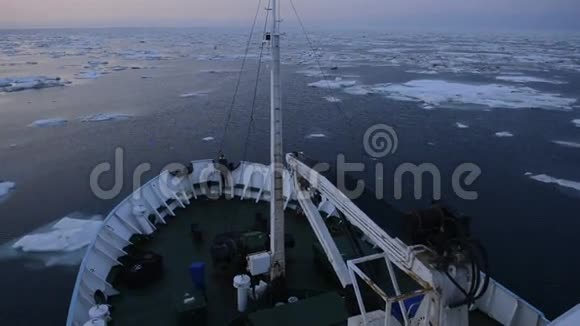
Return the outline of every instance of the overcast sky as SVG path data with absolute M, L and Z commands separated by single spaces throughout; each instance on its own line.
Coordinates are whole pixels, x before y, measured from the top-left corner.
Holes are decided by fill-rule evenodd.
M 562 29 L 580 30 L 580 0 L 293 0 L 308 25 L 335 27 L 376 27 L 479 28 Z M 258 0 L 0 0 L 0 27 L 63 27 L 168 26 L 195 26 L 236 25 L 246 24 L 253 16 Z M 280 0 L 289 25 L 293 20 L 288 0 Z M 263 0 L 264 7 L 267 0 Z

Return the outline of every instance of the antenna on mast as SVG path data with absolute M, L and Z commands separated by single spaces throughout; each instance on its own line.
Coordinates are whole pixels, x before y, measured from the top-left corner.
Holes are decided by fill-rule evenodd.
M 279 9 L 277 0 L 271 0 L 272 22 L 270 37 L 272 56 L 271 83 L 270 134 L 271 170 L 271 183 L 270 216 L 270 240 L 271 262 L 270 276 L 272 281 L 285 276 L 285 241 L 284 239 L 285 231 L 283 189 L 283 175 L 284 171 L 283 156 L 282 125 L 282 104 L 281 97 L 280 64 L 280 44 L 279 21 Z

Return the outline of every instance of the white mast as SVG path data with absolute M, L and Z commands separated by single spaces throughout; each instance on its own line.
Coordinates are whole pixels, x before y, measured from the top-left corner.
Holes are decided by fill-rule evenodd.
M 272 0 L 272 22 L 271 39 L 272 59 L 271 82 L 271 108 L 270 112 L 271 128 L 270 140 L 271 148 L 271 163 L 272 173 L 270 213 L 271 268 L 270 272 L 271 280 L 285 276 L 285 227 L 283 205 L 283 173 L 284 169 L 283 160 L 282 121 L 281 85 L 280 78 L 280 42 L 278 8 L 278 0 Z

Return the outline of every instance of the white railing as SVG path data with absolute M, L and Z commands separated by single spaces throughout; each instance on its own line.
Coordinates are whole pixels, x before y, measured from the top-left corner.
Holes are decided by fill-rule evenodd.
M 220 195 L 222 191 L 222 182 L 219 172 L 215 169 L 213 160 L 200 160 L 191 162 L 194 171 L 186 177 L 174 177 L 166 170 L 136 190 L 116 206 L 106 218 L 96 238 L 88 248 L 80 266 L 72 296 L 67 319 L 67 326 L 80 326 L 89 319 L 88 310 L 95 304 L 94 293 L 99 289 L 109 296 L 117 295 L 118 291 L 106 281 L 111 268 L 121 264 L 117 258 L 128 254 L 122 249 L 131 244 L 130 239 L 134 234 L 143 234 L 147 232 L 133 212 L 134 206 L 143 206 L 146 210 L 146 216 L 154 215 L 155 223 L 145 220 L 154 231 L 157 223 L 168 224 L 166 217 L 175 215 L 174 211 L 179 207 L 184 207 L 200 196 L 208 197 Z M 241 200 L 270 201 L 270 167 L 265 165 L 247 162 L 242 162 L 231 174 L 231 182 L 223 192 Z M 284 172 L 284 187 L 285 207 L 296 208 L 291 202 L 296 199 L 289 172 Z
M 403 294 L 400 289 L 397 277 L 394 271 L 393 265 L 386 253 L 379 253 L 347 261 L 348 270 L 351 280 L 361 315 L 363 325 L 368 325 L 369 321 L 367 317 L 367 311 L 362 296 L 358 282 L 359 277 L 385 302 L 384 323 L 385 326 L 391 326 L 393 319 L 391 308 L 393 304 L 398 304 L 400 309 L 403 320 L 403 325 L 406 326 L 410 325 L 410 316 L 405 305 L 405 300 L 425 295 L 431 289 L 425 288 Z M 356 265 L 358 264 L 384 258 L 392 285 L 395 292 L 395 296 L 389 296 L 367 275 Z M 425 313 L 429 312 L 431 300 L 425 300 L 421 301 L 426 304 Z M 427 321 L 429 316 L 424 316 Z

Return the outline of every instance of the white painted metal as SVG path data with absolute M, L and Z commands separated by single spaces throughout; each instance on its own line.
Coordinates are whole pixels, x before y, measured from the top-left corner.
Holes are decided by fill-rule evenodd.
M 347 267 L 342 256 L 335 243 L 325 223 L 320 214 L 319 210 L 312 202 L 309 195 L 301 194 L 297 196 L 298 201 L 312 228 L 322 247 L 342 286 L 345 287 L 351 283 L 351 278 L 349 277 Z M 297 177 L 296 176 L 293 178 L 295 189 L 300 189 Z
M 269 252 L 262 252 L 254 254 L 247 256 L 247 268 L 251 275 L 255 276 L 264 274 L 269 272 L 271 264 L 271 257 Z
M 233 285 L 237 290 L 237 308 L 239 312 L 243 312 L 247 309 L 247 304 L 251 282 L 251 278 L 247 275 L 243 274 L 241 275 L 236 275 L 233 280 Z
M 392 276 L 392 269 L 391 262 L 414 279 L 423 287 L 425 291 L 430 290 L 430 297 L 434 303 L 435 309 L 429 309 L 425 317 L 434 325 L 468 325 L 467 308 L 464 306 L 452 309 L 448 307 L 449 303 L 455 300 L 459 292 L 444 275 L 420 260 L 418 254 L 426 249 L 420 246 L 407 246 L 401 241 L 390 236 L 377 225 L 348 198 L 331 183 L 317 172 L 298 160 L 294 154 L 287 154 L 288 165 L 296 178 L 301 177 L 308 181 L 310 187 L 316 190 L 350 221 L 353 225 L 361 230 L 369 241 L 384 251 L 386 261 Z M 492 280 L 490 289 L 478 304 L 483 312 L 505 325 L 545 325 L 547 321 L 543 314 L 514 294 L 508 291 Z M 359 305 L 362 320 L 366 324 L 365 310 L 355 276 L 357 273 L 373 288 L 373 282 L 355 267 L 357 259 L 347 262 L 347 266 Z M 510 312 L 506 313 L 506 305 L 496 305 L 494 300 L 501 300 L 502 296 L 512 303 Z M 468 280 L 463 275 L 462 269 L 458 268 L 458 279 L 466 284 Z M 304 201 L 302 197 L 306 196 L 309 201 L 309 195 L 300 192 L 298 195 L 301 206 Z M 394 283 L 395 289 L 399 287 Z
M 330 182 L 324 177 L 301 162 L 290 153 L 286 158 L 290 168 L 299 176 L 305 179 L 337 208 L 352 224 L 358 228 L 375 244 L 385 252 L 388 252 L 390 257 L 395 265 L 412 277 L 424 287 L 431 287 L 433 284 L 432 274 L 429 268 L 422 262 L 416 258 L 416 256 L 411 249 L 398 239 L 391 237 Z
M 142 204 L 146 207 L 148 215 L 154 214 L 160 208 L 166 208 L 159 213 L 158 217 L 164 219 L 169 213 L 165 205 L 159 201 L 155 207 L 146 206 L 143 197 L 143 193 L 151 193 L 151 184 L 155 181 L 159 185 L 164 184 L 160 175 L 144 185 L 122 201 L 110 212 L 96 238 L 89 247 L 79 269 L 72 296 L 67 319 L 67 326 L 82 325 L 89 320 L 89 309 L 95 305 L 94 294 L 96 290 L 102 290 L 108 297 L 119 294 L 105 279 L 113 266 L 120 265 L 117 259 L 127 254 L 122 249 L 130 244 L 131 235 L 143 233 L 132 211 L 133 205 Z M 544 326 L 549 323 L 542 313 L 492 279 L 490 287 L 484 296 L 476 303 L 476 307 L 503 325 L 520 326 Z M 233 172 L 235 197 L 269 202 L 271 176 L 268 172 L 270 167 L 261 164 L 242 162 L 239 168 Z M 219 192 L 218 186 L 208 186 L 208 182 L 219 183 L 219 176 L 215 171 L 212 160 L 192 161 L 193 173 L 179 182 L 175 193 L 183 192 L 190 203 L 194 204 L 193 199 L 205 194 L 215 194 Z M 296 208 L 297 195 L 291 173 L 285 172 L 284 177 L 284 195 L 290 209 Z M 431 299 L 424 299 L 418 311 L 430 311 Z M 176 200 L 168 206 L 173 210 L 180 205 Z M 408 249 L 415 252 L 421 248 L 414 247 Z M 428 297 L 435 291 L 426 293 Z M 156 223 L 162 223 L 160 218 Z M 261 170 L 261 176 L 257 177 Z M 262 196 L 257 196 L 261 192 Z
M 272 264 L 270 274 L 272 280 L 285 275 L 285 242 L 284 238 L 285 232 L 284 220 L 283 179 L 284 164 L 282 134 L 282 110 L 281 91 L 280 68 L 280 41 L 278 7 L 278 0 L 272 0 L 272 18 L 271 41 L 272 57 L 271 86 L 270 135 L 272 180 L 272 192 L 270 208 L 270 233 Z
M 580 325 L 580 304 L 574 307 L 548 325 L 552 326 L 576 326 Z

